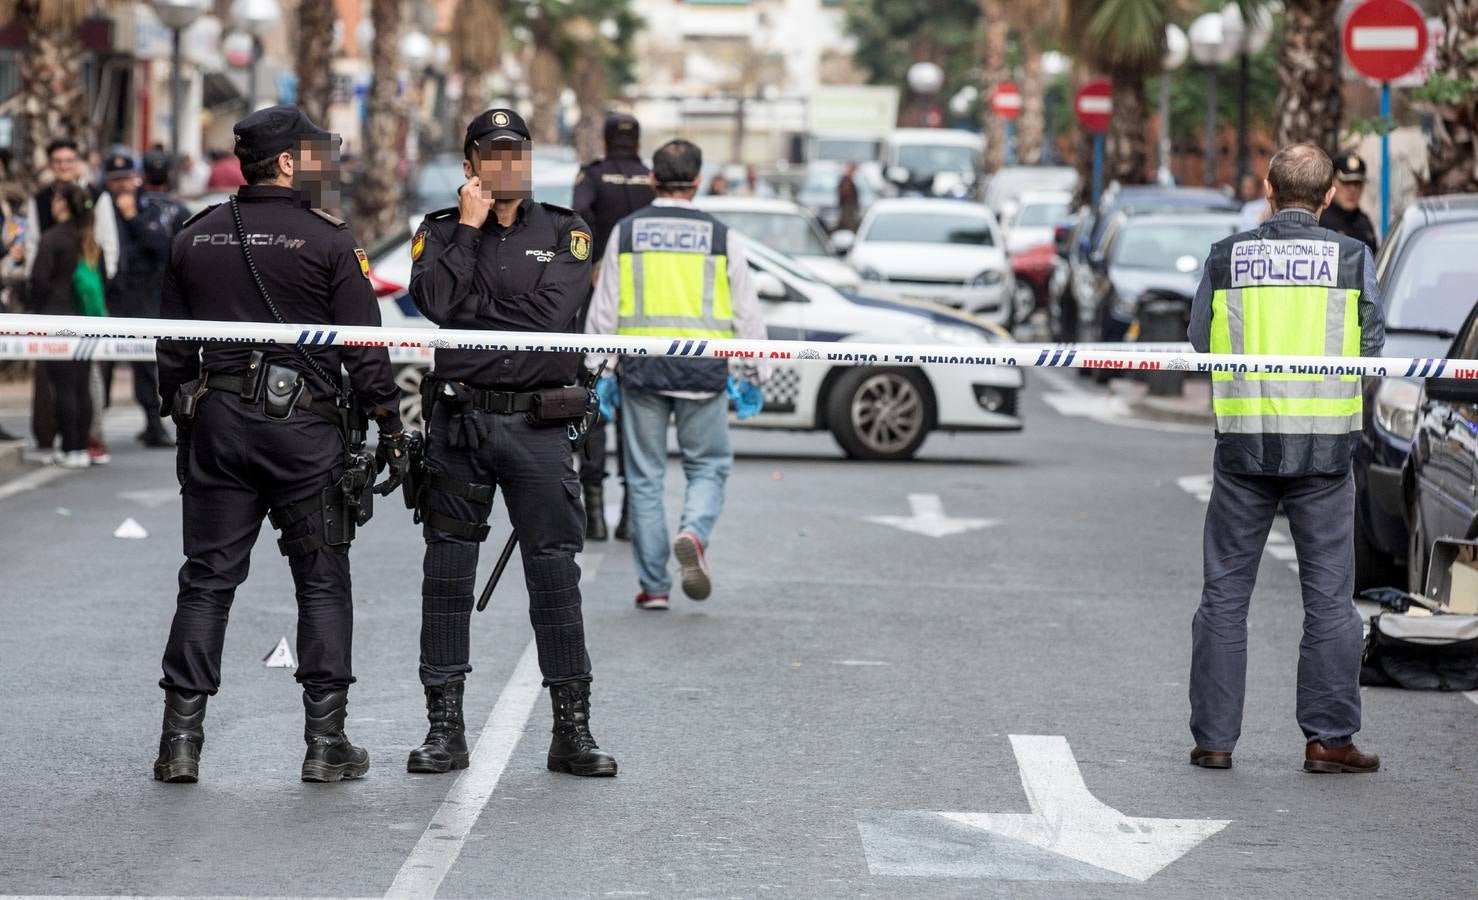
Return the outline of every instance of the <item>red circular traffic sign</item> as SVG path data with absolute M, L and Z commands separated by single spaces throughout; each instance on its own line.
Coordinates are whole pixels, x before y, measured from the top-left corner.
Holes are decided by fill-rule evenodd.
M 1082 84 L 1076 96 L 1074 106 L 1079 123 L 1088 131 L 1094 133 L 1102 133 L 1108 131 L 1112 110 L 1112 85 L 1108 79 L 1095 79 Z
M 1008 81 L 1002 83 L 995 88 L 990 98 L 990 105 L 993 112 L 996 116 L 1007 121 L 1015 120 L 1020 114 L 1022 107 L 1022 96 L 1016 84 Z
M 1428 38 L 1425 18 L 1418 8 L 1406 0 L 1370 0 L 1351 11 L 1343 30 L 1343 47 L 1346 58 L 1359 73 L 1376 81 L 1387 82 L 1403 77 L 1420 66 L 1424 59 Z

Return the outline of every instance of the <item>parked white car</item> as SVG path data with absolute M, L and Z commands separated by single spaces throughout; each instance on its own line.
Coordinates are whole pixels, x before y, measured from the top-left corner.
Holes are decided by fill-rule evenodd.
M 847 263 L 861 275 L 867 292 L 902 299 L 939 302 L 1010 328 L 1012 315 L 1013 277 L 999 225 L 988 209 L 979 203 L 943 199 L 895 198 L 876 201 L 864 218 L 855 238 L 840 232 L 832 237 L 840 246 L 850 242 Z
M 1070 217 L 1072 206 L 1072 195 L 1065 192 L 1026 192 L 1013 202 L 1011 212 L 1001 219 L 1001 225 L 1006 237 L 1007 250 L 1013 254 L 1053 244 L 1056 226 Z
M 771 360 L 763 411 L 737 427 L 802 431 L 828 430 L 849 456 L 880 461 L 912 458 L 930 432 L 1019 431 L 1023 426 L 1018 404 L 1025 377 L 1019 368 L 942 362 L 903 366 L 874 366 Z M 785 256 L 751 240 L 748 255 L 771 339 L 825 342 L 918 343 L 950 345 L 959 357 L 991 355 L 994 345 L 1010 340 L 1000 329 L 935 305 L 840 292 Z M 404 288 L 380 276 L 391 273 L 408 280 L 408 270 L 391 261 L 409 260 L 410 237 L 382 248 L 371 260 L 385 326 L 432 327 L 406 298 Z M 408 424 L 420 423 L 419 383 L 428 366 L 423 351 L 393 355 L 397 381 L 403 389 L 401 415 Z
M 787 200 L 705 195 L 695 198 L 696 205 L 717 218 L 753 243 L 760 243 L 787 256 L 832 286 L 842 289 L 854 289 L 861 283 L 858 273 L 837 257 L 831 241 L 813 215 L 798 204 Z

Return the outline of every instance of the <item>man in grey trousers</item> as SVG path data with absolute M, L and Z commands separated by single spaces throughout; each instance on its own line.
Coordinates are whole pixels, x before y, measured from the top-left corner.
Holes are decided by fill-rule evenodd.
M 1247 613 L 1265 543 L 1280 503 L 1286 513 L 1297 553 L 1305 616 L 1298 671 L 1297 718 L 1305 739 L 1305 772 L 1364 773 L 1378 770 L 1378 756 L 1358 750 L 1352 740 L 1362 724 L 1358 681 L 1363 631 L 1352 601 L 1354 496 L 1351 462 L 1363 425 L 1360 375 L 1217 372 L 1212 374 L 1216 438 L 1213 487 L 1204 530 L 1204 590 L 1194 619 L 1190 698 L 1193 766 L 1228 769 L 1241 731 L 1247 660 Z M 1364 244 L 1319 226 L 1317 217 L 1333 197 L 1333 164 L 1317 146 L 1298 144 L 1280 150 L 1271 161 L 1266 187 L 1273 214 L 1256 228 L 1213 245 L 1192 308 L 1189 339 L 1200 353 L 1345 357 L 1379 355 L 1384 343 L 1384 322 L 1371 253 Z

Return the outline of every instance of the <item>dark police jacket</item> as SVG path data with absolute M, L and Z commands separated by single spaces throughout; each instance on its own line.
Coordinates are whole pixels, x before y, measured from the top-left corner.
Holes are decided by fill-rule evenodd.
M 344 222 L 307 206 L 303 195 L 291 188 L 249 184 L 238 189 L 241 214 L 254 262 L 271 297 L 289 323 L 380 326 L 379 304 L 368 279 L 368 266 Z M 273 320 L 248 270 L 229 204 L 219 204 L 193 217 L 174 239 L 162 291 L 162 318 L 268 322 Z M 179 386 L 199 377 L 201 370 L 236 375 L 244 373 L 252 350 L 264 350 L 267 361 L 304 371 L 305 366 L 293 349 L 284 345 L 160 340 L 156 349 L 164 414 L 168 414 Z M 333 374 L 343 365 L 362 408 L 389 434 L 399 430 L 398 393 L 386 348 L 307 347 L 324 369 Z M 333 386 L 322 385 L 310 376 L 316 398 L 332 397 Z
M 635 155 L 594 160 L 583 167 L 576 178 L 573 201 L 574 210 L 593 228 L 594 258 L 597 262 L 603 257 L 606 246 L 617 223 L 630 214 L 650 204 L 656 197 L 650 181 L 650 170 Z
M 481 230 L 461 224 L 456 206 L 428 214 L 413 238 L 410 293 L 418 309 L 431 321 L 445 328 L 533 332 L 578 333 L 578 318 L 591 290 L 591 236 L 587 224 L 571 210 L 526 199 L 519 204 L 513 225 L 503 229 L 492 212 Z M 583 354 L 437 349 L 434 376 L 483 388 L 524 391 L 572 385 L 578 381 Z
M 140 195 L 136 214 L 132 220 L 125 219 L 114 204 L 112 213 L 116 218 L 119 241 L 119 257 L 116 275 L 107 284 L 107 305 L 110 316 L 158 318 L 160 302 L 159 295 L 163 274 L 168 262 L 172 234 L 154 208 L 145 206 Z
M 1319 225 L 1323 227 L 1355 239 L 1367 245 L 1373 254 L 1378 251 L 1378 242 L 1373 224 L 1368 216 L 1360 209 L 1348 211 L 1332 203 L 1320 216 Z

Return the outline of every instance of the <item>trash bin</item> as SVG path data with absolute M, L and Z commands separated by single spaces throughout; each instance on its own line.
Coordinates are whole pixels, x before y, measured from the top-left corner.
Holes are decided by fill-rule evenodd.
M 1141 299 L 1138 310 L 1139 331 L 1138 341 L 1144 343 L 1181 343 L 1185 342 L 1189 318 L 1190 299 L 1172 292 L 1148 291 Z M 1144 373 L 1149 395 L 1158 396 L 1182 396 L 1186 374 L 1182 371 L 1153 371 Z

